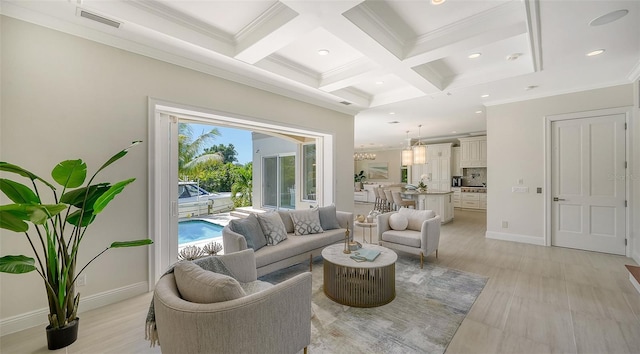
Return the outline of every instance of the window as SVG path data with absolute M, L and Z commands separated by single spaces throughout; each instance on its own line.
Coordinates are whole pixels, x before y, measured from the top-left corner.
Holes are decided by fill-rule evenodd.
M 316 144 L 316 143 L 303 145 L 303 176 L 302 174 L 304 188 L 303 193 L 303 199 L 308 200 L 316 200 Z

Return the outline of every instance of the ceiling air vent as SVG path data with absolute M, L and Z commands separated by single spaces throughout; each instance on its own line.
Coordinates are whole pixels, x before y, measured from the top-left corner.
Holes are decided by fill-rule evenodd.
M 80 16 L 94 21 L 99 22 L 106 25 L 111 26 L 115 28 L 119 28 L 121 24 L 121 23 L 101 16 L 84 10 L 80 10 Z
M 351 105 L 351 102 L 345 101 L 341 101 L 340 103 L 344 105 Z

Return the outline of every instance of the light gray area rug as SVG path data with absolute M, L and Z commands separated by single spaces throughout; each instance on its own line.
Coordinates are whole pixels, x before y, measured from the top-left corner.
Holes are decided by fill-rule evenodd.
M 400 255 L 396 264 L 396 298 L 387 305 L 371 308 L 358 308 L 341 305 L 329 299 L 324 293 L 322 288 L 323 280 L 322 257 L 315 259 L 313 266 L 313 289 L 312 299 L 314 316 L 312 320 L 312 336 L 309 350 L 310 354 L 323 353 L 443 353 L 452 339 L 456 331 L 487 282 L 487 277 L 426 263 L 420 270 L 419 259 Z M 272 273 L 259 278 L 272 283 L 277 283 L 308 270 L 308 262 Z

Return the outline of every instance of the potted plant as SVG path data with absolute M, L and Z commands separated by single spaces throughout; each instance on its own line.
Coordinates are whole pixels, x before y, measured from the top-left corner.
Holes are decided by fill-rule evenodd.
M 54 181 L 62 187 L 60 194 L 54 185 L 23 168 L 6 162 L 0 162 L 0 171 L 19 175 L 31 181 L 31 187 L 9 179 L 0 178 L 0 190 L 14 203 L 0 206 L 0 228 L 24 234 L 36 258 L 19 255 L 7 255 L 0 258 L 0 272 L 18 274 L 36 271 L 43 280 L 49 308 L 49 324 L 47 328 L 48 347 L 52 350 L 68 346 L 76 340 L 79 320 L 77 316 L 80 294 L 76 294 L 75 287 L 78 276 L 98 257 L 111 248 L 133 247 L 151 244 L 151 239 L 143 239 L 134 241 L 114 242 L 94 257 L 76 273 L 79 247 L 83 239 L 89 235 L 85 232 L 99 213 L 103 211 L 110 201 L 135 179 L 131 178 L 112 184 L 105 182 L 93 183 L 98 173 L 127 154 L 128 149 L 140 142 L 134 142 L 131 146 L 117 153 L 104 163 L 85 184 L 87 173 L 87 165 L 80 159 L 62 161 L 53 168 L 51 175 Z M 52 202 L 46 201 L 41 191 L 42 185 L 51 191 Z
M 360 174 L 354 174 L 355 189 L 358 191 L 362 190 L 363 186 L 362 182 L 366 179 L 366 177 L 363 170 L 362 170 L 358 173 Z

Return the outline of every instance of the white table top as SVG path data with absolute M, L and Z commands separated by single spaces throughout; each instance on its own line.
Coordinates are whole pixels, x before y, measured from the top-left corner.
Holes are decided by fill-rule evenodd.
M 358 268 L 376 268 L 390 265 L 396 262 L 397 258 L 397 254 L 392 250 L 381 246 L 369 244 L 362 245 L 364 249 L 375 249 L 381 252 L 373 262 L 363 261 L 365 262 L 358 262 L 350 258 L 356 251 L 351 251 L 351 254 L 347 254 L 343 253 L 344 247 L 344 243 L 338 243 L 324 248 L 322 252 L 322 257 L 332 263 L 343 266 Z

